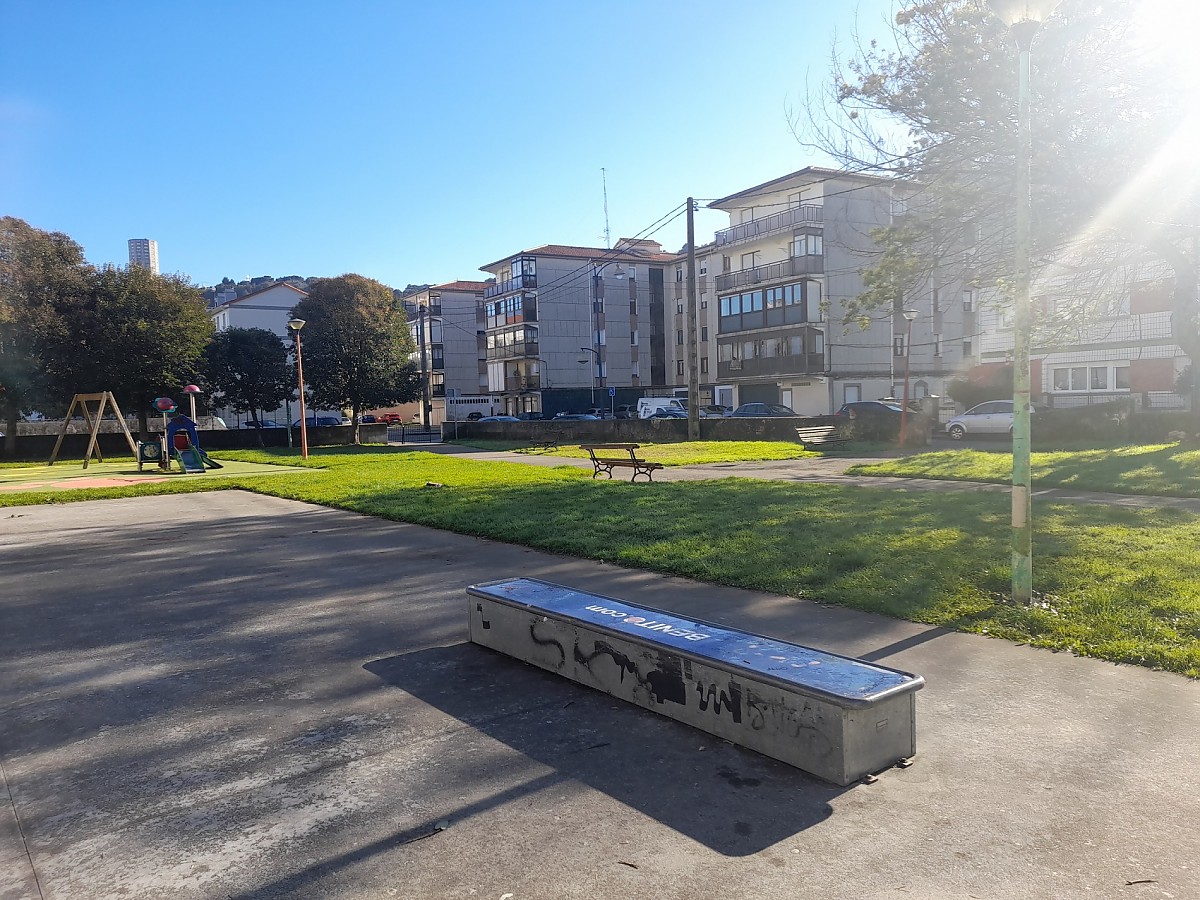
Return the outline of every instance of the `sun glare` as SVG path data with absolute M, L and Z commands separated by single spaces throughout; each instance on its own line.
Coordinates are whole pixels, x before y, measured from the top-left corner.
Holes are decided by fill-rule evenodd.
M 1135 17 L 1135 41 L 1149 52 L 1162 55 L 1179 76 L 1184 85 L 1195 87 L 1200 80 L 1200 4 L 1195 0 L 1143 0 Z

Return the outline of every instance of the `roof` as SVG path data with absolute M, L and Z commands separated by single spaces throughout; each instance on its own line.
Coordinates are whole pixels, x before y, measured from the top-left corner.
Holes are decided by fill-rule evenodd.
M 855 172 L 851 172 L 820 167 L 807 167 L 754 186 L 708 203 L 706 207 L 720 209 L 726 202 L 765 192 L 790 180 L 805 176 L 812 176 L 815 180 L 846 179 L 870 182 L 888 183 L 893 180 L 884 177 Z
M 501 258 L 480 267 L 481 271 L 488 271 L 493 267 L 520 256 L 541 256 L 587 260 L 632 262 L 669 262 L 675 258 L 675 254 L 636 249 L 602 248 L 554 244 L 548 244 L 538 247 L 524 250 Z
M 488 286 L 488 282 L 463 280 L 457 280 L 455 281 L 431 286 L 429 290 L 461 291 L 468 292 L 481 292 Z
M 256 290 L 211 308 L 210 312 L 231 306 L 269 291 L 277 288 L 284 287 L 290 289 L 302 297 L 307 297 L 308 293 L 288 282 L 284 282 L 280 281 Z

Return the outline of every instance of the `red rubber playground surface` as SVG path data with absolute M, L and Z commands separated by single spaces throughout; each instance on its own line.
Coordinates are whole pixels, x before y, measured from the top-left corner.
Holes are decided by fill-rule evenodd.
M 270 475 L 308 471 L 304 468 L 233 461 L 221 461 L 222 469 L 208 470 L 202 474 L 183 474 L 175 467 L 166 472 L 154 466 L 145 465 L 142 472 L 138 472 L 136 463 L 128 460 L 112 462 L 93 462 L 85 470 L 79 460 L 57 462 L 54 466 L 40 465 L 0 468 L 0 492 L 49 491 L 80 489 L 122 487 L 141 484 L 161 483 L 181 479 L 205 480 L 233 476 Z

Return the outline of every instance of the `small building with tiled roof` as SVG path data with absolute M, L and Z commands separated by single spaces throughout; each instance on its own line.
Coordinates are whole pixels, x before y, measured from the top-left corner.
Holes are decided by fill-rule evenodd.
M 269 330 L 290 341 L 287 323 L 291 316 L 291 310 L 303 299 L 308 296 L 307 292 L 288 282 L 275 283 L 213 307 L 209 312 L 217 332 L 233 328 L 260 328 Z

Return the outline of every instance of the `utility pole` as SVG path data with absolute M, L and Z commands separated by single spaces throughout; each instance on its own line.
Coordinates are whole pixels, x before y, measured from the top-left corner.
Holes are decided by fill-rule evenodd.
M 699 404 L 699 377 L 697 311 L 694 221 L 694 210 L 695 202 L 692 197 L 687 197 L 687 235 L 688 255 L 687 278 L 688 310 L 688 339 L 687 343 L 688 365 L 688 439 L 694 441 L 700 439 Z
M 424 306 L 418 306 L 418 340 L 420 348 L 420 358 L 422 389 L 423 420 L 427 429 L 431 424 L 431 406 L 430 383 L 427 359 L 427 347 L 425 337 L 425 318 L 428 309 Z

